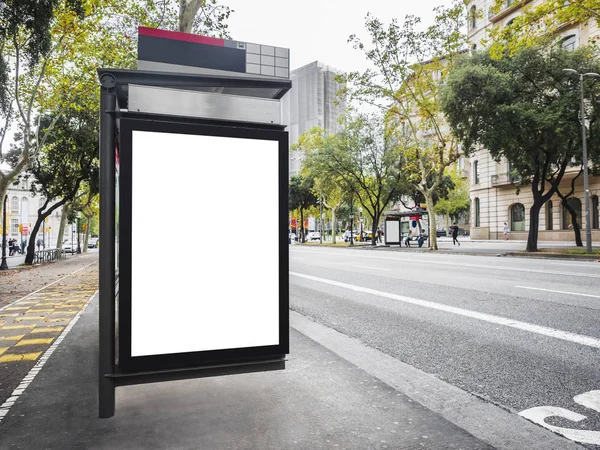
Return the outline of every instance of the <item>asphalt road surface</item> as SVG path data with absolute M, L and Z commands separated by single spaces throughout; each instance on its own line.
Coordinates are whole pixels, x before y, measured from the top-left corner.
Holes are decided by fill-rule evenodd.
M 458 255 L 441 255 L 365 249 L 311 248 L 290 247 L 290 309 L 328 326 L 468 392 L 562 434 L 593 449 L 600 449 L 600 263 Z

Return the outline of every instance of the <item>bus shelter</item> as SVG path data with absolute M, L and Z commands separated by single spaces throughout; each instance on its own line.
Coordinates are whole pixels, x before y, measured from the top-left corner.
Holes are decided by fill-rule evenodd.
M 423 209 L 419 209 L 414 211 L 394 212 L 385 212 L 384 215 L 385 218 L 384 223 L 385 224 L 384 235 L 386 245 L 397 245 L 402 246 L 410 231 L 411 239 L 415 241 L 421 236 L 425 237 L 426 246 L 430 248 L 429 229 L 429 212 Z
M 115 388 L 133 384 L 284 369 L 289 348 L 288 223 L 288 136 L 281 113 L 280 100 L 292 86 L 287 76 L 274 77 L 212 69 L 204 72 L 195 69 L 190 73 L 172 72 L 172 63 L 162 70 L 97 69 L 100 83 L 100 259 L 99 326 L 99 416 L 105 418 L 115 414 Z M 241 217 L 251 216 L 255 198 L 260 198 L 268 215 L 265 225 L 271 238 L 258 254 L 253 246 L 227 247 L 228 237 L 238 232 L 239 219 L 226 220 L 234 203 Z M 253 50 L 239 44 L 210 51 L 208 62 L 225 52 Z M 158 55 L 171 58 L 172 51 Z M 178 252 L 166 252 L 175 245 Z

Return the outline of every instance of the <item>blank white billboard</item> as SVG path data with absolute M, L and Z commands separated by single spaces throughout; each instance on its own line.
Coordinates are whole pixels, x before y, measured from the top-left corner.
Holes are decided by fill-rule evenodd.
M 132 131 L 131 338 L 131 357 L 275 345 L 279 345 L 279 248 L 278 141 L 138 131 Z
M 386 225 L 384 238 L 386 243 L 392 242 L 397 243 L 401 241 L 400 230 L 400 222 L 396 221 L 390 221 L 385 222 Z

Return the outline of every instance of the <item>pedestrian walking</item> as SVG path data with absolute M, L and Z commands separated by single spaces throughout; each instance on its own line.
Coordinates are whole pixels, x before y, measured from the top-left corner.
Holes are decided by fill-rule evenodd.
M 25 249 L 27 244 L 27 240 L 22 240 L 21 245 L 21 253 L 23 254 L 25 253 Z
M 9 239 L 8 243 L 9 249 L 9 256 L 13 256 L 14 252 L 14 243 L 13 239 Z
M 504 224 L 504 228 L 503 233 L 505 241 L 506 240 L 508 240 L 509 227 L 508 226 L 506 222 Z
M 36 242 L 38 250 L 39 252 L 40 250 L 40 246 L 41 248 L 42 243 L 41 239 L 38 238 L 38 240 Z
M 452 229 L 453 245 L 454 245 L 458 244 L 460 247 L 460 242 L 457 240 L 459 228 L 456 223 L 455 223 Z
M 382 231 L 378 226 L 377 233 L 377 239 L 380 244 L 382 241 L 381 237 L 382 235 Z

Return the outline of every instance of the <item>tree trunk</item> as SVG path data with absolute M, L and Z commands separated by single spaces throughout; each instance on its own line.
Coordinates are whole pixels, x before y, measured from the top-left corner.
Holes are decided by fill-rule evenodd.
M 301 221 L 300 236 L 300 241 L 301 243 L 305 243 L 305 234 L 304 225 L 303 214 L 303 210 L 304 209 L 300 208 L 300 217 Z
M 450 236 L 449 235 L 449 231 L 450 215 L 448 214 L 446 214 L 446 237 Z M 437 237 L 437 234 L 436 235 Z
M 534 203 L 530 209 L 530 220 L 526 252 L 538 252 L 538 239 L 539 217 L 539 213 L 543 204 L 541 200 L 539 199 L 534 199 Z
M 430 250 L 434 251 L 438 250 L 437 241 L 436 227 L 435 212 L 433 201 L 433 196 L 431 191 L 426 191 L 428 192 L 423 192 L 425 199 L 429 216 L 429 230 Z
M 377 243 L 377 233 L 378 225 L 381 214 L 381 212 L 377 212 L 375 216 L 373 217 L 372 230 L 372 240 L 371 245 L 376 247 Z
M 37 233 L 45 220 L 45 216 L 37 216 L 36 222 L 30 235 L 29 243 L 27 247 L 27 251 L 25 259 L 25 264 L 32 264 L 34 259 L 36 244 L 36 239 Z
M 579 224 L 578 224 L 576 211 L 568 205 L 566 198 L 563 198 L 561 202 L 563 207 L 567 209 L 571 217 L 573 228 L 575 234 L 575 238 L 576 246 L 583 247 L 583 243 L 581 237 L 581 229 Z
M 64 231 L 68 217 L 69 212 L 70 208 L 70 203 L 66 203 L 63 207 L 62 210 L 61 219 L 58 232 L 57 248 L 62 250 L 63 245 Z
M 337 229 L 336 224 L 336 216 L 335 211 L 336 213 L 336 209 L 334 206 L 332 209 L 331 207 L 332 219 L 332 242 L 335 246 L 336 242 L 336 233 Z
M 205 0 L 180 0 L 179 19 L 179 32 L 191 33 L 194 20 L 196 15 L 198 11 L 204 4 Z

